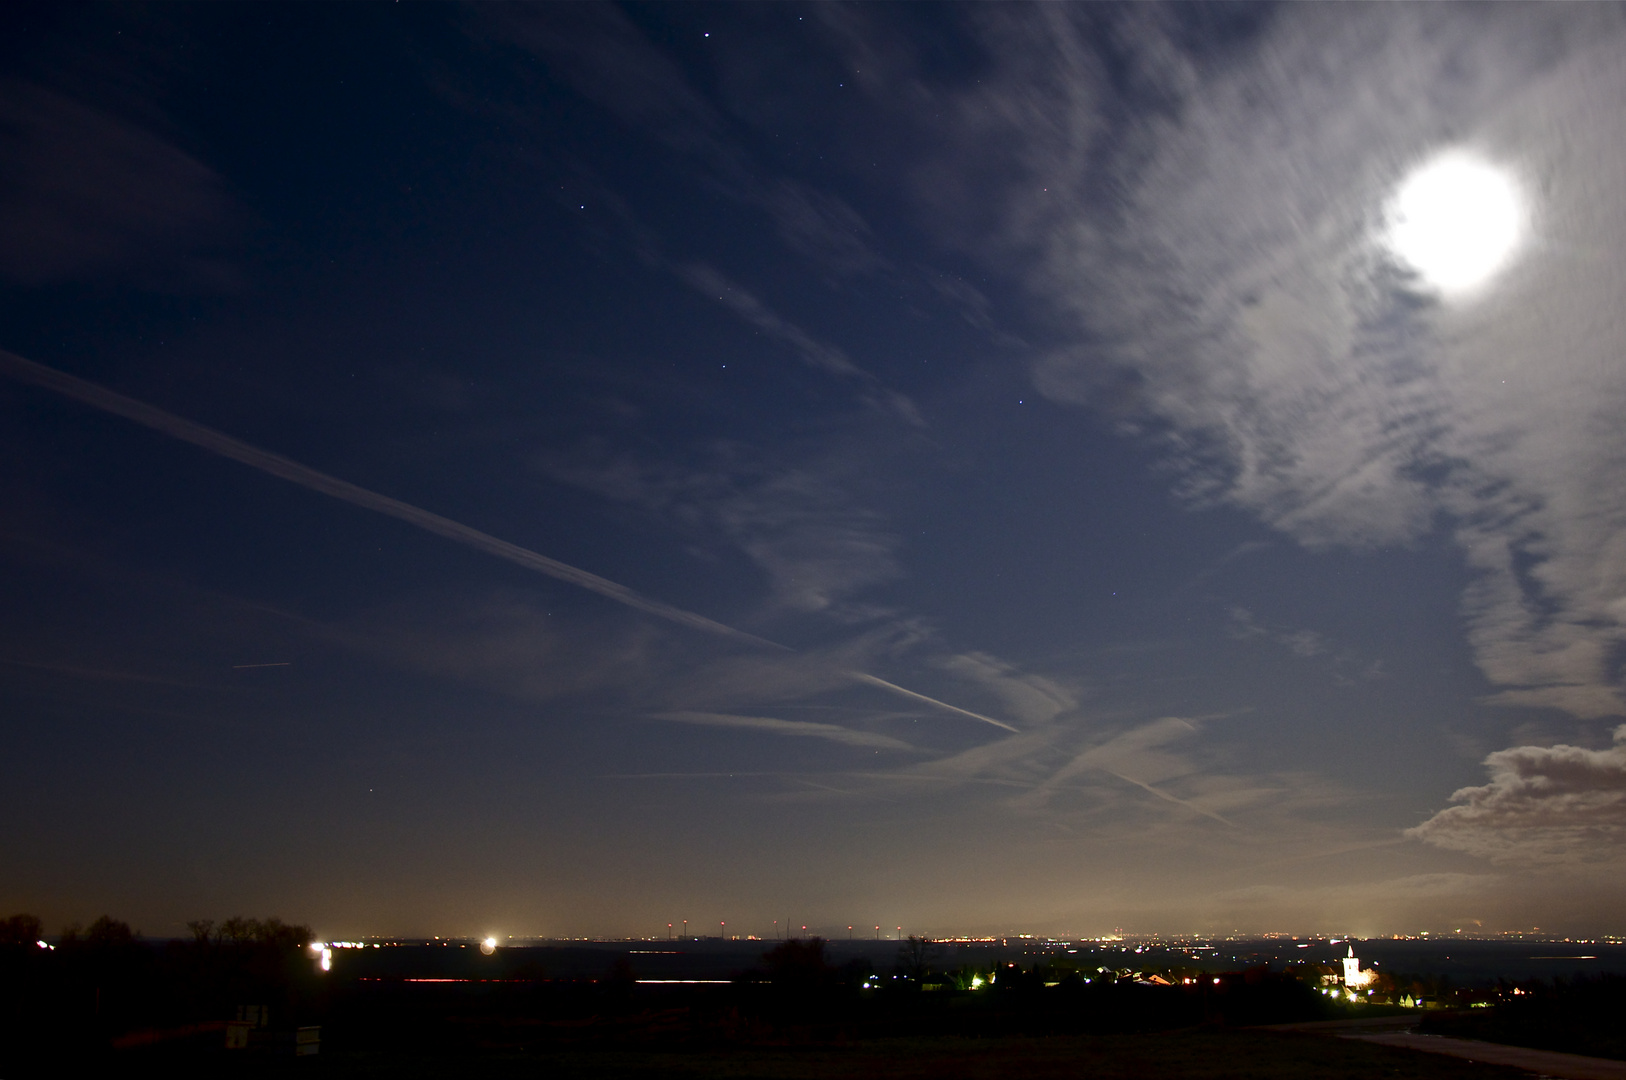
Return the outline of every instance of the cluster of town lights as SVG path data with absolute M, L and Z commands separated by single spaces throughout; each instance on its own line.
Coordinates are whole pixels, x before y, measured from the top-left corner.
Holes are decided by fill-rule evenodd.
M 1318 992 L 1336 1001 L 1359 1005 L 1376 1002 L 1408 1009 L 1431 1008 L 1438 1004 L 1434 998 L 1423 996 L 1423 991 L 1401 994 L 1370 967 L 1363 967 L 1354 952 L 1353 942 L 1347 936 L 1318 939 L 1327 945 L 1346 944 L 1345 956 L 1331 959 L 1332 971 L 1326 971 L 1326 964 L 1313 964 L 1320 969 Z M 1186 974 L 1176 970 L 1165 973 L 1149 972 L 1144 974 L 1131 968 L 1112 969 L 1101 967 L 1091 974 L 1108 983 L 1131 980 L 1142 985 L 1195 987 L 1209 984 L 1217 988 L 1225 985 L 1225 980 L 1211 972 Z M 1080 938 L 1067 941 L 1030 935 L 1013 936 L 1009 938 L 992 937 L 937 940 L 1009 944 L 1013 939 L 1040 946 L 1049 951 L 1076 954 L 1081 951 L 1073 945 L 1121 943 L 1121 938 Z M 922 989 L 980 991 L 992 987 L 1001 976 L 1000 971 L 973 973 L 962 969 L 960 973 L 922 981 Z M 332 971 L 334 952 L 340 949 L 374 949 L 412 942 L 315 941 L 307 945 L 319 971 L 324 973 Z M 1215 945 L 1195 945 L 1188 939 L 1170 939 L 1122 947 L 1124 957 L 1152 953 L 1160 948 L 1197 958 L 1204 953 L 1217 953 Z M 500 946 L 497 934 L 484 937 L 426 941 L 420 943 L 479 949 L 486 957 L 494 956 Z M 889 982 L 911 982 L 910 976 L 896 974 L 889 977 L 870 974 L 861 981 L 859 988 L 865 991 L 878 990 Z M 670 979 L 637 979 L 638 983 L 665 984 L 727 984 L 729 980 L 674 978 Z M 1467 1003 L 1469 1008 L 1491 1008 L 1492 1001 L 1479 1000 Z M 412 979 L 408 982 L 461 982 L 467 979 Z M 1091 983 L 1099 981 L 1080 970 L 1072 977 Z M 1292 941 L 1300 948 L 1314 947 L 1316 940 L 1300 942 L 1295 934 Z M 40 950 L 54 949 L 50 943 L 42 940 L 35 943 Z M 1522 988 L 1513 988 L 1510 994 L 1522 996 L 1530 992 Z M 1417 940 L 1414 936 L 1396 934 L 1394 940 Z M 1054 987 L 1063 983 L 1046 979 L 1043 986 Z M 1534 957 L 1534 959 L 1568 959 L 1572 957 Z M 1572 959 L 1596 959 L 1592 954 Z M 1584 940 L 1584 944 L 1596 944 L 1591 940 Z M 727 924 L 719 922 L 720 931 Z
M 331 970 L 333 951 L 337 949 L 354 949 L 381 948 L 380 944 L 355 941 L 338 941 L 324 942 L 318 941 L 310 943 L 308 947 L 312 953 L 316 955 L 319 968 L 325 972 Z M 480 951 L 487 956 L 493 955 L 498 947 L 498 939 L 494 936 L 487 936 L 479 942 Z M 41 940 L 38 944 L 40 948 L 54 948 Z

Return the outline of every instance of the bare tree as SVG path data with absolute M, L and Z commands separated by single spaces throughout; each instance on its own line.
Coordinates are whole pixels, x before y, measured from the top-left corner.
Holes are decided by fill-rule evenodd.
M 106 949 L 129 947 L 139 935 L 139 931 L 133 931 L 129 924 L 104 915 L 94 921 L 85 932 L 85 942 L 94 947 Z
M 0 945 L 31 946 L 43 937 L 43 924 L 37 917 L 27 914 L 17 914 L 0 921 Z
M 241 946 L 254 940 L 257 920 L 235 916 L 225 920 L 220 925 L 220 934 L 223 939 L 231 944 Z
M 897 968 L 900 973 L 918 983 L 924 980 L 932 964 L 937 958 L 938 948 L 932 940 L 924 936 L 910 935 L 900 946 L 898 951 Z

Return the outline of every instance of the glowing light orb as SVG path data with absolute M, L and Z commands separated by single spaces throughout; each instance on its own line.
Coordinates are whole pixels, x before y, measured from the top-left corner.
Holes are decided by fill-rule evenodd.
M 486 937 L 480 944 L 480 950 L 485 955 L 491 955 L 495 952 L 498 943 L 496 937 Z
M 1516 182 L 1505 170 L 1470 154 L 1455 152 L 1442 155 L 1422 165 L 1402 182 L 1391 204 L 1386 241 L 1389 249 L 1439 291 L 1452 294 L 1468 293 L 1483 284 L 1508 263 L 1522 240 L 1525 227 L 1525 208 Z

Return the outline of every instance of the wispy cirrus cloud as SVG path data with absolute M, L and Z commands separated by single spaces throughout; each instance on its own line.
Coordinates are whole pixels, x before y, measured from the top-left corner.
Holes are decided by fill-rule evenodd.
M 1342 686 L 1352 686 L 1384 679 L 1389 676 L 1384 661 L 1363 654 L 1359 648 L 1341 644 L 1325 633 L 1307 628 L 1266 627 L 1249 609 L 1236 604 L 1228 608 L 1224 634 L 1237 641 L 1268 641 L 1285 649 L 1300 660 L 1315 660 L 1329 671 L 1332 682 Z
M 784 245 L 830 279 L 889 272 L 892 264 L 876 249 L 872 228 L 856 210 L 838 196 L 789 176 L 774 174 L 745 149 L 733 122 L 706 99 L 671 58 L 654 45 L 630 19 L 609 5 L 584 5 L 570 8 L 485 10 L 477 21 L 483 32 L 541 58 L 556 78 L 627 125 L 676 152 L 699 169 L 711 187 L 767 216 Z M 707 263 L 663 257 L 651 232 L 635 223 L 620 200 L 610 195 L 621 226 L 635 234 L 634 245 L 645 259 L 666 268 L 697 292 L 719 303 L 813 369 L 857 385 L 864 403 L 891 413 L 913 425 L 924 426 L 919 410 L 906 395 L 886 387 L 838 346 L 825 342 L 772 308 L 761 297 Z
M 321 494 L 400 520 L 423 530 L 606 597 L 615 602 L 691 628 L 756 646 L 780 650 L 784 647 L 700 615 L 640 594 L 635 590 L 395 498 L 359 486 L 140 401 L 1 349 L 0 374 L 49 390 Z
M 1616 61 L 1626 24 L 1617 9 L 1285 7 L 1217 43 L 1186 24 L 1207 16 L 1175 7 L 1119 11 L 1052 8 L 1000 9 L 969 14 L 986 61 L 975 86 L 936 84 L 862 34 L 867 84 L 879 108 L 893 97 L 941 114 L 934 167 L 922 170 L 916 196 L 945 241 L 1017 272 L 1066 327 L 1032 367 L 1037 386 L 1052 400 L 1098 410 L 1128 430 L 1159 441 L 1193 504 L 1240 507 L 1306 547 L 1366 550 L 1417 543 L 1440 527 L 1453 536 L 1474 576 L 1462 599 L 1473 655 L 1504 705 L 1555 707 L 1584 719 L 1626 712 L 1617 657 L 1626 640 L 1626 496 L 1616 480 L 1626 462 L 1626 369 L 1617 362 L 1626 334 L 1617 299 L 1623 282 L 1600 253 L 1626 246 L 1626 206 L 1602 193 L 1623 166 L 1626 73 Z M 1380 243 L 1389 198 L 1408 170 L 1451 147 L 1466 147 L 1506 166 L 1532 201 L 1531 236 L 1518 261 L 1477 301 L 1440 300 Z
M 450 680 L 529 704 L 589 709 L 597 716 L 643 717 L 723 728 L 754 729 L 779 735 L 817 737 L 856 748 L 906 750 L 934 757 L 979 736 L 989 726 L 1013 732 L 1007 723 L 864 671 L 886 667 L 915 644 L 896 627 L 884 627 L 829 646 L 801 651 L 744 650 L 720 654 L 699 640 L 642 620 L 616 619 L 610 611 L 559 618 L 532 598 L 509 592 L 494 592 L 479 598 L 427 594 L 315 629 L 319 638 L 403 669 Z M 842 721 L 803 721 L 772 715 L 789 710 L 814 710 Z
M 924 421 L 914 403 L 908 397 L 884 387 L 876 377 L 853 362 L 843 350 L 818 339 L 772 310 L 747 289 L 705 264 L 688 264 L 674 269 L 680 278 L 701 294 L 722 304 L 749 324 L 788 348 L 806 365 L 825 374 L 859 384 L 864 402 L 889 411 L 916 426 L 924 426 Z
M 1047 677 L 1018 669 L 1015 665 L 986 653 L 971 652 L 948 656 L 936 661 L 942 669 L 985 690 L 1002 705 L 1002 711 L 1029 726 L 1043 725 L 1078 708 L 1077 692 Z
M 686 469 L 672 464 L 645 462 L 626 455 L 553 455 L 538 464 L 551 478 L 645 510 L 682 529 L 722 538 L 749 557 L 767 578 L 772 607 L 862 620 L 873 615 L 852 602 L 860 591 L 900 575 L 896 554 L 901 542 L 883 515 L 858 503 L 842 481 L 843 468 L 838 464 L 777 467 L 744 458 L 727 447 L 719 449 L 709 466 Z
M 1203 68 L 1200 95 L 1188 86 L 1206 59 L 1175 46 L 1154 24 L 1130 28 L 1131 50 L 1180 59 L 1157 84 L 1179 109 L 1125 126 L 1017 124 L 1014 134 L 1031 175 L 1055 176 L 1088 145 L 1102 155 L 1058 200 L 1012 200 L 1003 238 L 1034 253 L 1032 285 L 1074 316 L 1091 344 L 1054 349 L 1034 370 L 1041 389 L 1056 400 L 1123 410 L 1126 384 L 1140 417 L 1166 434 L 1191 498 L 1240 505 L 1305 545 L 1363 548 L 1409 543 L 1446 521 L 1477 576 L 1463 598 L 1476 658 L 1506 704 L 1549 705 L 1586 717 L 1622 712 L 1619 681 L 1607 659 L 1626 637 L 1626 500 L 1607 479 L 1626 457 L 1626 441 L 1609 419 L 1626 403 L 1626 377 L 1612 360 L 1626 334 L 1611 300 L 1620 283 L 1581 253 L 1611 236 L 1626 241 L 1626 212 L 1585 192 L 1619 167 L 1626 80 L 1613 58 L 1620 19 L 1520 9 L 1480 21 L 1453 11 L 1290 10 L 1219 69 Z M 1375 240 L 1386 198 L 1405 170 L 1438 150 L 1463 143 L 1511 166 L 1536 202 L 1536 238 L 1490 300 L 1453 306 L 1432 301 Z M 1028 83 L 1011 69 L 999 101 L 1017 97 Z M 1082 212 L 1113 191 L 1109 214 Z M 1328 35 L 1363 46 L 1327 52 Z
M 1617 61 L 1623 26 L 1617 12 L 1502 9 L 1486 20 L 1448 9 L 1367 10 L 1290 8 L 1218 66 L 1142 21 L 1124 39 L 1134 54 L 1173 61 L 1144 68 L 1174 108 L 1116 124 L 1102 105 L 1113 98 L 1083 39 L 1052 11 L 1018 35 L 1024 65 L 1049 50 L 1048 76 L 1028 77 L 1009 51 L 1002 85 L 966 106 L 1008 117 L 1012 151 L 1026 163 L 1029 194 L 1011 196 L 998 235 L 1010 248 L 1031 253 L 1031 286 L 1076 320 L 1082 344 L 1059 346 L 1034 367 L 1038 386 L 1052 399 L 1096 408 L 1164 439 L 1190 499 L 1239 506 L 1306 546 L 1364 549 L 1415 542 L 1443 524 L 1473 574 L 1461 601 L 1474 658 L 1495 689 L 1490 703 L 1557 708 L 1583 719 L 1626 713 L 1618 657 L 1626 642 L 1626 435 L 1616 420 L 1626 408 L 1619 270 L 1588 253 L 1626 246 L 1626 206 L 1596 193 L 1622 168 L 1626 74 Z M 1408 835 L 1508 863 L 1616 860 L 1620 849 L 1618 750 L 1524 747 L 1490 755 L 1492 777 Z M 1395 263 L 1377 240 L 1387 197 L 1408 168 L 1451 146 L 1467 146 L 1508 167 L 1532 201 L 1532 239 L 1514 267 L 1479 302 L 1439 302 Z M 1023 109 L 1037 83 L 1065 69 L 1098 94 L 1076 96 L 1071 120 L 1041 122 Z M 1302 656 L 1326 650 L 1322 638 L 1297 634 L 1282 641 Z M 1063 198 L 1033 198 L 1033 186 L 1058 187 Z M 1098 165 L 1071 169 L 1093 147 Z M 1325 50 L 1332 36 L 1360 47 Z M 1244 617 L 1239 633 L 1263 630 Z
M 757 731 L 788 737 L 822 739 L 857 748 L 880 749 L 911 752 L 917 748 L 901 740 L 881 733 L 860 730 L 831 723 L 789 720 L 771 717 L 692 711 L 676 711 L 650 714 L 653 718 L 679 723 Z
M 1229 826 L 1234 823 L 1199 802 L 1179 796 L 1163 785 L 1166 781 L 1189 776 L 1196 771 L 1186 759 L 1168 753 L 1163 747 L 1199 730 L 1190 720 L 1178 717 L 1166 717 L 1130 729 L 1074 755 L 1026 794 L 1021 801 L 1030 805 L 1046 801 L 1059 790 L 1083 777 L 1093 774 L 1108 776 L 1144 791 L 1154 797 Z
M 997 793 L 999 804 L 1018 817 L 1086 827 L 1104 837 L 1130 828 L 1169 827 L 1191 839 L 1190 826 L 1205 819 L 1233 831 L 1240 826 L 1232 815 L 1241 811 L 1280 825 L 1273 816 L 1282 805 L 1303 809 L 1327 801 L 1328 790 L 1323 780 L 1301 776 L 1251 776 L 1222 766 L 1197 740 L 1206 718 L 1167 717 L 1139 722 L 1111 714 L 1073 715 L 1067 718 L 937 756 L 904 770 L 874 773 L 867 781 L 879 790 L 919 795 L 956 788 Z
M 129 277 L 158 287 L 215 290 L 236 286 L 236 274 L 218 254 L 241 215 L 216 171 L 150 129 L 33 82 L 0 82 L 0 159 L 8 163 L 0 182 L 0 274 L 22 284 L 34 285 L 108 274 Z
M 928 803 L 947 796 L 1013 821 L 1051 825 L 1101 838 L 1157 835 L 1159 844 L 1181 846 L 1217 828 L 1246 849 L 1256 831 L 1291 836 L 1277 846 L 1282 852 L 1350 840 L 1316 819 L 1317 808 L 1351 798 L 1318 776 L 1249 775 L 1225 764 L 1201 736 L 1209 718 L 1165 717 L 1150 721 L 1078 708 L 1076 692 L 991 654 L 933 655 L 933 637 L 892 625 L 804 654 L 739 651 L 720 656 L 696 640 L 644 621 L 599 622 L 589 635 L 548 615 L 531 599 L 498 593 L 472 605 L 466 598 L 425 597 L 418 603 L 373 612 L 326 631 L 331 640 L 386 661 L 550 708 L 549 715 L 572 715 L 587 702 L 599 717 L 637 717 L 752 736 L 814 740 L 857 753 L 847 766 L 828 759 L 751 776 L 772 782 L 762 796 L 797 800 L 879 800 Z M 928 686 L 939 698 L 916 698 L 861 672 L 909 664 L 946 678 Z M 977 686 L 999 705 L 991 718 L 947 704 Z M 870 756 L 876 750 L 916 758 L 907 766 Z M 1033 727 L 1012 732 L 999 715 Z M 709 771 L 680 775 L 716 779 Z
M 650 41 L 634 23 L 612 5 L 577 5 L 559 8 L 497 8 L 482 10 L 477 21 L 479 32 L 518 47 L 545 61 L 554 77 L 626 124 L 698 165 L 715 188 L 769 216 L 781 240 L 817 268 L 838 278 L 886 271 L 891 265 L 875 246 L 872 229 L 860 213 L 839 197 L 790 177 L 770 175 L 745 148 L 732 121 L 695 88 L 678 65 Z
M 868 686 L 947 714 L 1014 731 L 1008 723 L 944 701 L 863 670 L 885 639 L 913 633 L 906 624 L 863 636 L 822 654 L 796 653 L 787 647 L 644 595 L 621 584 L 503 540 L 409 503 L 360 487 L 140 401 L 0 349 L 0 374 L 58 393 L 308 489 L 390 517 L 604 597 L 663 620 L 753 647 L 753 651 L 792 655 L 790 665 L 747 665 L 784 694 L 787 683 L 805 694 L 835 687 Z M 715 698 L 718 688 L 708 683 L 703 696 Z

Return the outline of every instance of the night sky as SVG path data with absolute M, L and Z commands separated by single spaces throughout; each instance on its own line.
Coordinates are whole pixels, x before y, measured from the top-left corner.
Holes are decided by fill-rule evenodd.
M 0 868 L 0 905 L 61 925 L 110 913 L 153 935 L 240 912 L 309 922 L 325 938 L 370 934 L 655 935 L 688 918 L 692 930 L 952 933 L 1624 931 L 1626 799 L 1626 9 L 1617 6 L 135 5 L 9 5 L 0 17 Z

